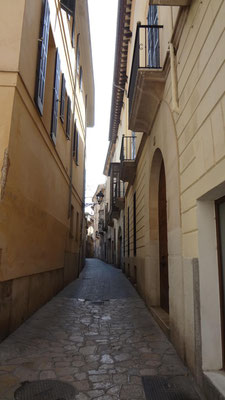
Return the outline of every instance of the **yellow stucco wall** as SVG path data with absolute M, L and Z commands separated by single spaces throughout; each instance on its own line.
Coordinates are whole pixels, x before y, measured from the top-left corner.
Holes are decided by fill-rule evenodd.
M 43 117 L 39 112 L 34 101 L 37 57 L 42 1 L 27 0 L 5 3 L 0 18 L 10 13 L 10 29 L 2 23 L 0 30 L 5 29 L 1 37 L 0 48 L 4 55 L 0 63 L 0 97 L 1 112 L 0 158 L 1 180 L 0 219 L 0 326 L 1 333 L 0 339 L 16 328 L 26 318 L 55 294 L 66 284 L 77 277 L 82 266 L 81 259 L 81 229 L 83 208 L 85 135 L 86 125 L 85 97 L 93 83 L 92 67 L 89 59 L 83 67 L 85 77 L 89 74 L 89 83 L 84 79 L 82 92 L 79 88 L 78 80 L 80 76 L 75 77 L 75 56 L 76 50 L 71 43 L 71 22 L 64 11 L 60 9 L 59 2 L 49 0 L 50 12 L 50 29 Z M 54 145 L 50 135 L 56 47 L 58 49 L 61 62 L 61 73 L 64 73 L 66 81 L 66 90 L 71 99 L 71 118 L 70 141 L 66 137 L 66 122 L 62 123 L 58 114 L 56 144 Z M 71 203 L 73 207 L 73 215 L 68 219 L 71 166 L 71 152 L 74 118 L 79 132 L 79 149 L 78 166 L 72 158 L 72 174 Z M 82 63 L 84 48 L 88 40 L 88 23 L 80 45 Z M 75 32 L 75 44 L 79 24 L 77 22 Z M 81 6 L 79 2 L 77 16 L 78 21 Z M 73 96 L 76 85 L 76 97 Z M 59 93 L 61 92 L 61 78 Z M 8 48 L 4 47 L 7 42 Z M 85 49 L 86 55 L 89 50 Z

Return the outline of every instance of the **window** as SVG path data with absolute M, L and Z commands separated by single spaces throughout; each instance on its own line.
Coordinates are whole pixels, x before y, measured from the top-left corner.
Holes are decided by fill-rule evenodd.
M 63 124 L 64 120 L 65 106 L 66 87 L 66 83 L 65 78 L 63 73 L 62 75 L 61 92 L 60 109 L 60 118 Z
M 82 92 L 83 86 L 82 88 L 83 84 L 83 75 L 82 66 L 80 66 L 79 81 L 79 87 Z
M 160 66 L 159 45 L 159 29 L 157 28 L 149 28 L 148 31 L 148 63 L 150 68 L 159 68 Z M 158 10 L 156 5 L 150 5 L 147 19 L 148 21 L 148 25 L 158 25 Z
M 36 79 L 35 98 L 35 102 L 41 115 L 43 115 L 44 94 L 45 90 L 46 68 L 47 64 L 48 44 L 49 38 L 50 16 L 50 12 L 49 5 L 47 0 L 45 0 L 43 4 L 42 21 L 41 19 L 40 35 L 38 48 L 37 69 Z
M 69 15 L 74 16 L 75 12 L 75 0 L 60 0 L 61 8 L 65 10 Z
M 135 160 L 136 154 L 136 145 L 135 138 L 136 140 L 135 132 L 132 131 L 132 137 L 131 142 L 132 140 L 131 145 L 131 160 Z
M 134 256 L 136 256 L 136 191 L 133 196 L 133 233 L 134 231 L 133 238 L 133 248 Z
M 67 106 L 67 114 L 66 129 L 66 136 L 68 140 L 70 137 L 70 131 L 71 115 L 71 101 L 69 96 L 68 95 Z
M 80 71 L 79 72 L 80 66 L 80 50 L 79 39 L 80 35 L 78 33 L 77 38 L 77 43 L 76 58 L 76 71 L 78 75 Z
M 76 143 L 76 120 L 74 123 L 73 139 L 72 156 L 75 157 Z
M 58 50 L 58 48 L 56 52 L 55 65 L 55 72 L 54 79 L 53 96 L 52 111 L 51 130 L 51 137 L 55 145 L 56 141 L 57 121 L 58 115 L 58 108 L 59 92 L 60 72 L 60 60 Z
M 73 139 L 73 143 L 72 154 L 76 164 L 78 165 L 79 153 L 79 133 L 76 127 L 76 123 L 75 121 L 74 128 Z
M 72 47 L 74 47 L 74 42 L 75 24 L 75 14 L 76 4 L 76 0 L 60 0 L 61 8 L 67 12 L 67 17 L 70 22 L 71 16 L 72 18 L 72 26 L 71 37 Z

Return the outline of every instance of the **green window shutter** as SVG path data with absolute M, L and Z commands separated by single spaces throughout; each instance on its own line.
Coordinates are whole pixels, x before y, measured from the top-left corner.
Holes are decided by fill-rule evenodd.
M 41 115 L 43 115 L 44 94 L 45 90 L 46 69 L 47 65 L 48 43 L 49 38 L 50 16 L 50 11 L 48 1 L 44 0 L 43 3 L 41 23 L 40 30 L 40 34 L 38 50 L 37 68 L 36 73 L 36 81 L 35 98 L 35 102 Z
M 51 136 L 54 143 L 56 143 L 57 120 L 58 116 L 58 107 L 59 93 L 60 73 L 60 59 L 58 51 L 58 48 L 56 52 L 55 67 L 55 74 L 54 79 L 53 96 L 52 112 L 51 131 Z
M 65 105 L 66 88 L 66 83 L 64 74 L 62 74 L 62 78 L 61 91 L 60 108 L 60 118 L 63 123 L 64 121 Z
M 65 10 L 69 15 L 74 16 L 75 14 L 75 0 L 60 0 L 61 8 Z
M 70 130 L 71 114 L 71 102 L 70 97 L 68 97 L 67 104 L 67 115 L 66 130 L 66 136 L 68 140 L 70 137 Z

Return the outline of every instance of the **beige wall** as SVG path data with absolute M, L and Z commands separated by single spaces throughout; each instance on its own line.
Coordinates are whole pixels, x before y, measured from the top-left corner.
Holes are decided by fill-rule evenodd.
M 146 300 L 149 307 L 160 305 L 159 249 L 158 232 L 158 193 L 159 171 L 162 159 L 165 165 L 166 183 L 168 240 L 170 323 L 170 336 L 179 353 L 197 377 L 200 370 L 219 370 L 222 366 L 221 320 L 220 313 L 217 249 L 214 200 L 225 195 L 225 106 L 224 85 L 225 69 L 224 26 L 225 4 L 223 0 L 193 0 L 187 14 L 176 55 L 178 102 L 178 112 L 172 112 L 172 93 L 170 64 L 166 78 L 163 98 L 149 136 L 143 136 L 145 143 L 138 157 L 136 177 L 133 185 L 127 185 L 125 210 L 115 224 L 116 230 L 123 226 L 123 213 L 126 217 L 125 241 L 126 251 L 126 273 L 137 279 L 138 289 Z M 177 7 L 159 7 L 159 23 L 165 25 L 160 35 L 161 55 L 161 66 L 163 64 L 179 11 Z M 146 22 L 148 3 L 135 1 L 132 6 L 131 21 L 131 30 L 135 33 L 137 21 Z M 126 104 L 122 109 L 120 118 L 121 122 L 115 151 L 111 162 L 119 161 L 121 134 L 130 134 L 126 127 L 127 109 Z M 137 256 L 133 256 L 133 195 L 136 191 L 136 212 Z M 129 46 L 127 69 L 128 78 L 131 70 L 135 34 L 133 34 Z M 127 211 L 130 207 L 130 256 L 127 255 Z M 146 113 L 151 111 L 146 102 Z M 128 103 L 125 95 L 124 102 Z

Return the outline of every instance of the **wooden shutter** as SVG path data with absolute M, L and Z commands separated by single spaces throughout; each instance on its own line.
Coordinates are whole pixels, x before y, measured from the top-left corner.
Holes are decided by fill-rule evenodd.
M 60 73 L 60 59 L 58 51 L 58 48 L 56 52 L 55 67 L 55 74 L 54 79 L 53 96 L 52 112 L 51 131 L 51 137 L 54 143 L 56 143 L 57 120 L 58 116 L 58 107 L 59 93 Z
M 68 140 L 70 137 L 70 130 L 71 114 L 71 102 L 70 97 L 68 97 L 67 104 L 67 115 L 66 130 L 66 134 Z
M 72 154 L 73 157 L 75 157 L 76 141 L 76 120 L 74 123 L 73 141 Z
M 38 48 L 38 54 L 37 65 L 36 78 L 35 101 L 39 111 L 43 115 L 44 94 L 45 90 L 45 85 L 46 71 L 47 63 L 48 43 L 49 37 L 50 15 L 50 11 L 48 3 L 48 0 L 44 0 L 43 5 L 41 22 L 39 43 Z
M 76 68 L 77 74 L 79 74 L 80 62 L 80 52 L 79 37 L 80 37 L 78 33 L 77 38 L 77 42 L 76 57 Z
M 74 16 L 75 12 L 75 0 L 60 0 L 60 2 L 62 9 L 64 9 L 69 15 Z
M 62 74 L 62 78 L 61 91 L 60 108 L 60 118 L 63 123 L 64 121 L 65 105 L 66 88 L 66 83 L 64 74 Z
M 76 10 L 75 12 L 76 8 L 76 2 L 75 0 L 74 12 L 72 26 L 71 38 L 72 42 L 72 46 L 74 49 L 75 45 L 74 39 L 75 33 L 75 20 Z
M 78 166 L 79 152 L 79 133 L 77 129 L 76 136 L 76 142 L 75 157 L 75 161 Z
M 82 90 L 83 86 L 83 74 L 82 65 L 80 68 L 79 85 L 80 90 Z

